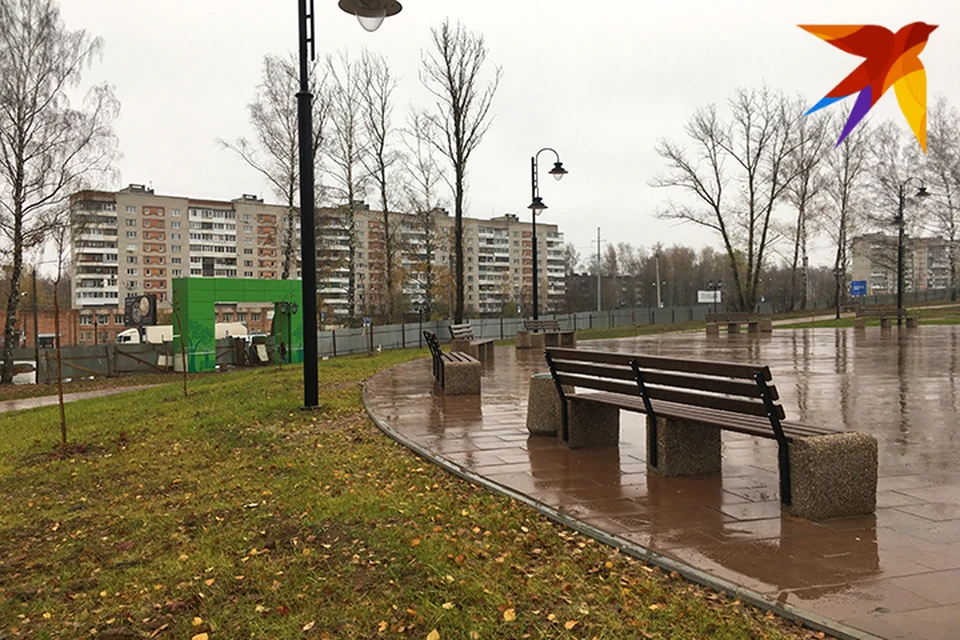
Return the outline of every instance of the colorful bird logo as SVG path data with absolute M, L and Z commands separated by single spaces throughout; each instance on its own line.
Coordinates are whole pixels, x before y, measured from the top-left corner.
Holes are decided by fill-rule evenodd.
M 859 94 L 836 146 L 841 143 L 879 100 L 892 84 L 901 109 L 923 150 L 926 154 L 926 72 L 918 56 L 925 46 L 930 33 L 938 27 L 918 21 L 903 27 L 895 34 L 885 27 L 874 25 L 798 25 L 803 29 L 817 36 L 844 51 L 865 58 L 864 62 L 859 66 L 807 112 L 807 115 L 858 92 Z

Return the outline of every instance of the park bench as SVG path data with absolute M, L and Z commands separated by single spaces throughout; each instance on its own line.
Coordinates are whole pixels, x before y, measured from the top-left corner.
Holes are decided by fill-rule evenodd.
M 611 352 L 548 348 L 544 353 L 561 402 L 561 439 L 571 448 L 619 444 L 619 413 L 621 409 L 646 414 L 648 471 L 667 476 L 704 474 L 721 472 L 721 447 L 720 432 L 724 430 L 777 441 L 781 501 L 796 515 L 815 520 L 873 512 L 876 505 L 877 463 L 877 440 L 870 435 L 785 420 L 785 414 L 768 366 L 678 359 Z
M 523 331 L 517 331 L 517 337 L 518 347 L 520 341 L 524 339 L 530 342 L 532 347 L 543 347 L 547 346 L 560 347 L 577 347 L 577 333 L 573 331 L 564 331 L 560 329 L 560 324 L 555 318 L 546 320 L 523 320 Z M 520 334 L 525 334 L 522 338 Z
M 768 332 L 772 332 L 772 320 L 767 316 L 753 316 L 746 312 L 726 312 L 722 313 L 707 313 L 705 317 L 707 335 L 719 335 L 719 325 L 723 323 L 727 324 L 728 333 L 740 333 L 740 324 L 747 324 L 748 333 Z
M 453 351 L 449 352 L 442 352 L 438 337 L 432 332 L 424 330 L 423 334 L 431 354 L 433 375 L 445 395 L 479 395 L 481 391 L 481 369 L 479 360 L 466 353 Z
M 905 318 L 907 328 L 917 328 L 919 324 L 919 319 L 918 315 L 910 313 L 907 309 L 899 308 L 856 308 L 855 329 L 865 329 L 867 318 L 879 318 L 881 329 L 887 329 L 891 328 L 893 318 Z
M 494 339 L 476 339 L 469 323 L 462 324 L 450 324 L 449 329 L 451 336 L 451 351 L 466 353 L 484 363 L 492 363 L 494 356 Z

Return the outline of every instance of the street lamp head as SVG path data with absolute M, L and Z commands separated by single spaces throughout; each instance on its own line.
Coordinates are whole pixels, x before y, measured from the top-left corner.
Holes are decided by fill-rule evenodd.
M 563 166 L 561 161 L 557 160 L 559 161 L 555 162 L 553 167 L 548 173 L 554 177 L 559 182 L 568 172 Z
M 546 204 L 544 204 L 541 197 L 539 195 L 533 199 L 533 202 L 527 208 L 533 211 L 534 215 L 538 215 L 544 210 L 548 208 Z
M 394 16 L 401 11 L 402 5 L 395 0 L 339 0 L 339 7 L 345 12 L 356 16 L 362 27 L 369 32 L 374 32 L 380 27 L 386 17 Z
M 914 196 L 922 199 L 932 195 L 927 191 L 925 186 L 921 185 L 917 192 Z

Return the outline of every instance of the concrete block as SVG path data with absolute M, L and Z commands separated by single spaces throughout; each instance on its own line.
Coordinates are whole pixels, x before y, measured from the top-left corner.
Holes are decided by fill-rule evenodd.
M 919 316 L 906 316 L 906 327 L 910 329 L 919 328 Z
M 867 434 L 853 432 L 809 437 L 795 440 L 790 445 L 789 454 L 792 498 L 789 510 L 793 515 L 813 520 L 819 520 L 873 513 L 876 508 L 876 500 L 878 469 L 878 446 L 876 438 Z
M 718 323 L 714 322 L 706 322 L 706 336 L 719 336 L 719 327 Z
M 749 334 L 755 334 L 760 332 L 760 326 L 759 321 L 749 321 L 747 324 L 747 330 Z
M 892 318 L 888 317 L 881 317 L 880 322 L 880 329 L 891 329 L 892 325 Z
M 444 395 L 479 395 L 481 391 L 481 366 L 478 360 L 474 359 L 468 362 L 444 362 Z
M 455 339 L 450 342 L 450 352 L 459 352 L 466 353 L 479 360 L 475 347 L 471 348 L 471 341 L 462 339 Z
M 515 340 L 515 345 L 517 349 L 545 349 L 545 337 L 543 333 L 536 333 L 524 331 L 518 331 Z
M 560 346 L 572 348 L 576 348 L 577 344 L 576 331 L 563 331 L 559 333 L 560 337 Z
M 562 426 L 562 415 L 561 400 L 557 392 L 556 385 L 551 375 L 547 374 L 535 374 L 531 377 L 529 386 L 526 425 L 529 432 L 534 435 L 549 435 L 556 436 Z M 564 393 L 570 395 L 574 393 L 574 388 L 564 385 Z
M 866 326 L 866 318 L 856 318 L 854 328 L 857 330 L 865 330 Z
M 770 333 L 773 329 L 772 320 L 769 318 L 762 318 L 759 322 L 759 326 L 760 332 L 766 333 Z
M 740 334 L 740 327 L 739 323 L 735 322 L 728 322 L 728 334 Z
M 612 446 L 619 444 L 619 407 L 589 401 L 575 395 L 568 398 L 568 439 L 565 444 L 572 449 Z
M 647 467 L 650 472 L 664 476 L 684 476 L 717 473 L 721 472 L 721 436 L 720 429 L 695 421 L 657 416 L 657 430 L 658 458 L 656 467 L 650 464 L 649 455 Z M 651 451 L 651 438 L 652 430 L 647 428 L 647 451 Z

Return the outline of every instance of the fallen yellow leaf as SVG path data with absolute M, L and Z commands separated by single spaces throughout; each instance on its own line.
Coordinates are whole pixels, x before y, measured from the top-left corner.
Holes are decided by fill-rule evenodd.
M 311 630 L 315 625 L 315 621 L 311 621 L 302 626 L 302 631 L 306 632 Z
M 442 604 L 442 608 L 447 610 L 452 609 L 453 609 L 455 605 L 451 602 L 446 602 Z
M 509 622 L 516 619 L 516 614 L 515 610 L 511 608 L 504 611 L 503 616 L 504 620 Z
M 209 640 L 209 637 L 207 633 L 200 633 L 200 634 L 193 635 L 192 640 Z
M 381 621 L 378 626 L 378 632 L 382 633 L 386 631 L 388 627 L 388 623 L 385 621 Z
M 440 635 L 437 629 L 433 629 L 427 636 L 427 640 L 440 640 Z
M 564 625 L 565 629 L 570 630 L 574 628 L 574 627 L 578 625 L 578 621 L 574 620 L 568 620 L 568 621 L 564 623 Z
M 215 579 L 213 578 L 211 578 L 204 581 L 204 582 L 206 586 L 211 586 L 215 583 Z
M 194 617 L 192 621 L 192 626 L 196 627 L 201 625 L 203 622 L 202 618 L 198 617 Z

